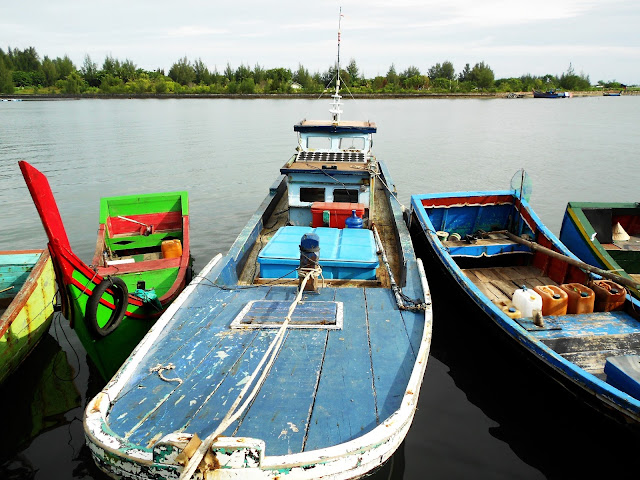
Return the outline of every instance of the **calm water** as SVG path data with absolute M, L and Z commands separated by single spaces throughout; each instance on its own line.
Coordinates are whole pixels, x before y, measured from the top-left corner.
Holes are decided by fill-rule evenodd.
M 16 162 L 23 158 L 48 175 L 74 251 L 89 262 L 95 246 L 100 196 L 184 189 L 189 190 L 192 242 L 197 271 L 216 253 L 226 251 L 257 206 L 296 145 L 292 125 L 303 118 L 326 118 L 329 100 L 95 100 L 0 103 L 0 249 L 44 248 L 45 236 Z M 378 158 L 386 161 L 398 188 L 400 200 L 408 206 L 411 193 L 508 188 L 513 173 L 524 167 L 533 181 L 532 206 L 556 235 L 568 200 L 636 201 L 638 197 L 640 150 L 640 97 L 597 97 L 550 101 L 526 99 L 454 100 L 346 100 L 345 119 L 371 119 L 379 125 L 373 146 Z M 377 478 L 565 478 L 606 472 L 608 476 L 637 469 L 639 441 L 603 419 L 515 357 L 504 342 L 476 323 L 457 329 L 462 312 L 456 299 L 444 294 L 435 298 L 435 336 L 416 418 L 403 448 Z M 101 478 L 84 445 L 82 422 L 83 404 L 103 386 L 78 342 L 61 317 L 18 375 L 0 388 L 0 406 L 9 419 L 0 431 L 0 478 Z

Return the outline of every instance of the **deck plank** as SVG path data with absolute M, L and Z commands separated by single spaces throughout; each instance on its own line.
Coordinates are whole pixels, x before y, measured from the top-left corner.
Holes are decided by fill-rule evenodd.
M 302 451 L 305 434 L 313 405 L 319 376 L 321 372 L 328 331 L 323 329 L 300 329 L 289 331 L 277 358 L 256 398 L 234 435 L 242 437 L 262 438 L 266 441 L 265 455 L 283 455 Z
M 403 322 L 392 292 L 386 289 L 365 289 L 374 380 L 378 417 L 378 421 L 382 422 L 398 408 L 404 395 L 406 386 L 415 362 L 415 357 L 411 348 L 410 341 L 403 329 L 399 330 L 397 323 Z M 390 367 L 395 370 L 390 372 Z
M 184 308 L 180 309 L 171 327 L 167 327 L 172 333 L 154 345 L 137 370 L 138 375 L 131 378 L 121 392 L 110 413 L 111 428 L 123 436 L 142 420 L 152 414 L 163 402 L 168 400 L 177 387 L 177 382 L 165 382 L 157 373 L 150 370 L 158 364 L 165 365 L 174 364 L 176 369 L 166 372 L 166 378 L 180 378 L 184 381 L 194 373 L 194 369 L 205 360 L 210 352 L 217 347 L 222 338 L 216 334 L 227 329 L 228 325 L 248 300 L 265 296 L 269 290 L 262 287 L 259 291 L 239 290 L 218 295 L 210 307 Z M 180 420 L 176 419 L 170 423 L 179 424 Z M 152 397 L 146 392 L 153 392 Z
M 374 394 L 366 319 L 364 289 L 350 289 L 337 289 L 335 300 L 345 302 L 345 316 L 343 330 L 330 332 L 322 371 L 328 373 L 321 378 L 307 436 L 305 451 L 313 450 L 348 441 L 376 427 L 376 408 Z

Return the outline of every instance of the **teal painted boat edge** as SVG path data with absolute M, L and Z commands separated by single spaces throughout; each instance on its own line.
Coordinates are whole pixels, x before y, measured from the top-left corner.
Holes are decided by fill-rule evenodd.
M 48 250 L 27 250 L 23 251 L 0 251 L 0 263 L 8 258 L 15 264 L 25 265 L 31 261 L 31 266 L 17 292 L 13 292 L 13 298 L 0 315 L 0 337 L 7 348 L 3 350 L 0 356 L 2 363 L 0 370 L 0 383 L 16 372 L 22 363 L 37 346 L 44 334 L 48 331 L 53 319 L 56 301 L 56 280 L 51 257 Z M 23 331 L 11 332 L 14 323 L 23 313 L 26 317 L 27 327 L 26 343 L 20 346 L 18 341 Z M 33 313 L 29 308 L 31 301 L 41 295 L 43 301 L 33 300 L 41 310 Z M 8 341 L 10 335 L 15 337 L 12 341 Z M 4 354 L 11 355 L 8 359 Z
M 503 190 L 490 192 L 463 192 L 415 195 L 411 196 L 412 218 L 416 218 L 424 232 L 430 248 L 454 280 L 471 300 L 491 318 L 496 325 L 523 347 L 548 364 L 550 368 L 589 393 L 624 415 L 628 415 L 636 422 L 640 422 L 640 400 L 632 397 L 572 363 L 535 338 L 517 322 L 509 317 L 491 302 L 485 300 L 485 296 L 468 278 L 453 260 L 438 238 L 436 232 L 422 203 L 424 199 L 472 196 L 480 194 L 504 194 Z M 523 205 L 536 223 L 539 230 L 559 251 L 572 258 L 577 259 L 540 220 L 527 203 L 523 200 Z M 627 294 L 626 299 L 633 304 L 635 309 L 640 310 L 640 302 Z M 593 278 L 600 278 L 596 274 Z

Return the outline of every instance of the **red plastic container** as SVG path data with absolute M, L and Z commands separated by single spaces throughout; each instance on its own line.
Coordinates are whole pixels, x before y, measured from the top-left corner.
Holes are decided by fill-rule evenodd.
M 622 309 L 625 301 L 626 293 L 624 287 L 612 281 L 603 279 L 601 280 L 594 280 L 590 286 L 593 290 L 595 294 L 595 304 L 594 311 L 599 312 L 605 312 Z
M 312 217 L 312 228 L 327 226 L 335 228 L 345 228 L 345 220 L 352 215 L 352 211 L 355 210 L 358 217 L 363 217 L 365 208 L 364 204 L 357 203 L 335 202 L 314 202 L 311 207 Z M 329 211 L 329 223 L 328 226 L 324 220 L 324 212 Z

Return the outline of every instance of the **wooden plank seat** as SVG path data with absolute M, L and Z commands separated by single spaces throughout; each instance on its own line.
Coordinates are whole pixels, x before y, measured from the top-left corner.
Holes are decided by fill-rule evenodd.
M 557 285 L 557 283 L 545 276 L 539 269 L 529 266 L 512 266 L 506 267 L 467 269 L 461 270 L 474 284 L 483 293 L 493 302 L 497 304 L 510 301 L 516 289 L 521 288 L 523 285 L 529 288 L 542 285 Z

